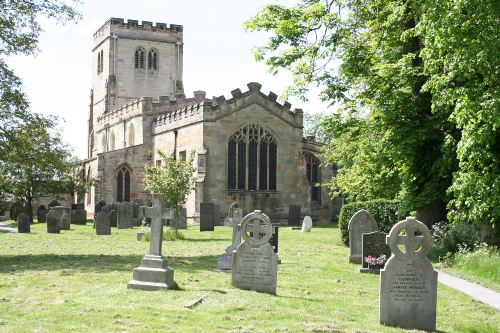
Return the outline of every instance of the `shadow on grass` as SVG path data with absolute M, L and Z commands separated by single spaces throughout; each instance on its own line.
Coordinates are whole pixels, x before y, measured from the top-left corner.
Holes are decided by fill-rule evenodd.
M 21 271 L 51 271 L 69 269 L 74 269 L 85 272 L 132 271 L 133 268 L 140 266 L 143 255 L 69 255 L 47 254 L 40 254 L 38 255 L 0 255 L 0 273 L 13 273 Z M 193 272 L 202 270 L 206 271 L 215 270 L 217 260 L 217 256 L 195 256 L 191 257 L 170 257 L 166 258 L 169 266 L 176 270 L 188 272 Z
M 181 240 L 183 241 L 196 242 L 202 242 L 219 241 L 231 241 L 231 238 L 229 237 L 227 238 L 222 238 L 204 239 L 191 239 L 187 238 Z

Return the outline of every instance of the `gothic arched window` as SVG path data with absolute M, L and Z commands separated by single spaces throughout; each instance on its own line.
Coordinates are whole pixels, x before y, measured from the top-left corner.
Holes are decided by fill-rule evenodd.
M 130 201 L 130 190 L 131 174 L 130 170 L 126 167 L 125 166 L 120 168 L 117 175 L 117 201 L 120 202 L 126 202 Z
M 158 69 L 158 54 L 156 50 L 153 49 L 148 52 L 148 69 Z
M 144 49 L 140 48 L 137 48 L 135 52 L 135 56 L 134 67 L 140 69 L 144 69 L 144 53 L 145 53 Z
M 133 146 L 135 143 L 135 132 L 133 124 L 132 123 L 129 125 L 128 134 L 129 142 L 129 146 Z
M 305 153 L 306 163 L 306 177 L 311 185 L 311 201 L 320 202 L 320 187 L 317 187 L 321 180 L 320 171 L 320 161 L 317 157 L 310 153 Z
M 267 130 L 255 124 L 249 124 L 241 128 L 231 136 L 228 142 L 228 189 L 271 191 L 276 191 L 277 141 Z

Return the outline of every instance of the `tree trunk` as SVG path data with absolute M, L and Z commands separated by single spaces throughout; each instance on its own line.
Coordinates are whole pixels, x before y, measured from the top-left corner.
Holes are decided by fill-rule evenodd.
M 30 197 L 28 197 L 26 203 L 25 211 L 29 218 L 30 224 L 32 224 L 34 220 L 33 219 L 33 213 L 32 198 Z
M 446 206 L 445 202 L 441 199 L 436 199 L 430 203 L 426 206 L 416 211 L 416 220 L 420 221 L 426 225 L 429 229 L 436 223 L 442 221 L 447 221 L 446 216 Z

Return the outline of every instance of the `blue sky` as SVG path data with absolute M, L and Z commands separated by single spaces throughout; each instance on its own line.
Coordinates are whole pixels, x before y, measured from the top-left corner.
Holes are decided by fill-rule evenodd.
M 261 82 L 263 93 L 273 91 L 280 95 L 290 82 L 290 76 L 284 72 L 274 77 L 268 73 L 264 64 L 255 62 L 251 49 L 266 42 L 266 33 L 246 33 L 243 28 L 243 22 L 272 0 L 217 0 L 205 1 L 184 0 L 180 1 L 160 0 L 85 0 L 79 7 L 83 17 L 77 24 L 71 23 L 63 25 L 46 20 L 42 21 L 43 32 L 39 44 L 40 53 L 35 57 L 18 56 L 8 59 L 8 63 L 23 80 L 25 92 L 29 95 L 32 110 L 40 113 L 57 115 L 64 120 L 60 124 L 64 140 L 73 147 L 75 154 L 82 158 L 86 157 L 88 108 L 91 85 L 91 49 L 93 33 L 110 17 L 179 24 L 184 25 L 184 91 L 189 98 L 194 90 L 205 90 L 208 97 L 224 95 L 229 98 L 231 90 L 239 88 L 243 91 L 247 90 L 246 83 L 253 81 Z M 312 93 L 306 103 L 291 98 L 292 108 L 301 108 L 306 112 L 315 113 L 325 110 L 326 106 Z M 278 1 L 282 3 L 294 3 L 291 1 Z

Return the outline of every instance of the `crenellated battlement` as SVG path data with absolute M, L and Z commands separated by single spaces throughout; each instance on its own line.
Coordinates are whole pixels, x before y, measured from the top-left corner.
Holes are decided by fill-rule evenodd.
M 127 118 L 131 117 L 138 114 L 142 114 L 142 108 L 141 106 L 143 102 L 153 100 L 149 97 L 142 97 L 132 101 L 119 107 L 118 108 L 103 114 L 97 118 L 97 124 L 102 125 L 107 123 L 111 123 L 118 119 Z
M 155 24 L 150 21 L 141 21 L 130 19 L 126 20 L 122 18 L 110 18 L 93 34 L 95 39 L 102 31 L 106 30 L 108 26 L 116 27 L 121 28 L 130 29 L 142 31 L 165 32 L 170 33 L 174 32 L 177 33 L 181 33 L 183 30 L 183 26 L 176 24 L 169 24 L 157 22 Z

